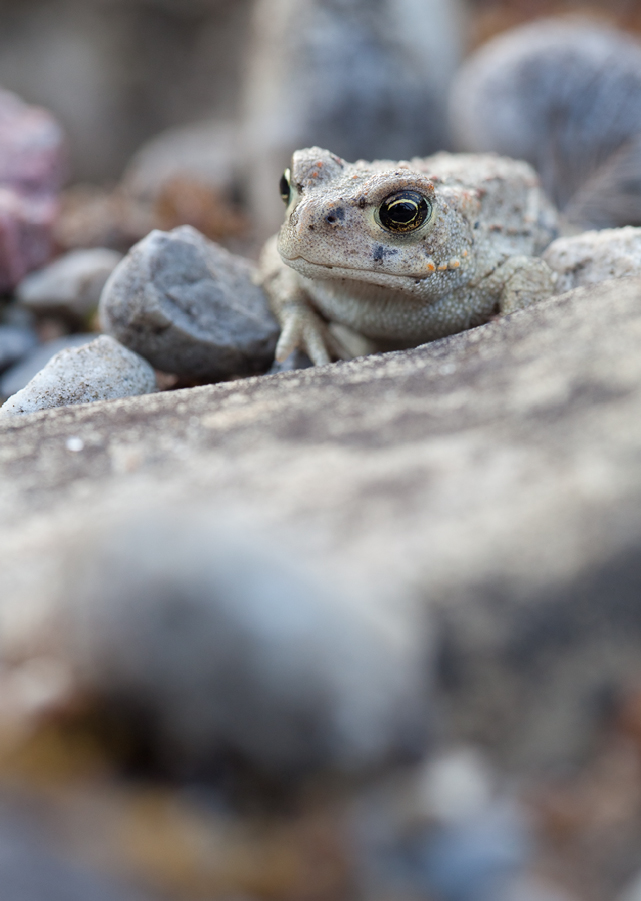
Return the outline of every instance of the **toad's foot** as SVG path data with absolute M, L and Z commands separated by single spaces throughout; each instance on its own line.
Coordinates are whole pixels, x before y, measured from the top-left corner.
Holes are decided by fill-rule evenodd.
M 283 362 L 296 350 L 304 351 L 308 356 L 314 365 L 325 365 L 335 359 L 349 359 L 352 355 L 330 331 L 324 321 L 312 310 L 308 304 L 294 301 L 280 306 L 279 313 L 282 329 L 276 352 L 276 361 Z

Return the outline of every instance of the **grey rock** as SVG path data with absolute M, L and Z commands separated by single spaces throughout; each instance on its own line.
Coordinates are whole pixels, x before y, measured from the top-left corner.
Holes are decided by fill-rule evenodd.
M 641 177 L 641 111 L 635 99 L 641 89 L 641 44 L 631 36 L 592 19 L 544 19 L 508 31 L 484 45 L 467 60 L 457 76 L 451 95 L 450 116 L 457 147 L 473 151 L 493 151 L 530 162 L 540 173 L 544 188 L 570 221 L 586 228 L 641 224 L 641 208 L 638 191 L 630 189 Z
M 97 307 L 102 290 L 109 276 L 122 258 L 122 254 L 112 250 L 101 248 L 71 251 L 45 268 L 26 277 L 19 285 L 16 292 L 17 297 L 24 306 L 40 313 L 56 313 L 65 315 L 75 320 L 82 320 Z
M 448 87 L 461 58 L 465 32 L 465 5 L 455 0 L 355 0 L 259 0 L 254 4 L 251 39 L 246 58 L 243 110 L 243 152 L 239 152 L 239 180 L 249 200 L 253 222 L 261 239 L 275 232 L 283 220 L 283 209 L 278 190 L 279 178 L 297 148 L 313 146 L 326 147 L 348 160 L 379 158 L 401 160 L 432 153 L 448 147 L 446 103 Z
M 414 349 L 272 376 L 18 417 L 3 422 L 0 445 L 0 630 L 3 652 L 15 659 L 53 641 L 52 621 L 60 609 L 59 562 L 90 525 L 154 499 L 165 504 L 198 501 L 214 511 L 237 507 L 258 531 L 295 533 L 294 559 L 307 553 L 332 580 L 353 581 L 373 597 L 389 596 L 390 621 L 408 585 L 434 617 L 439 727 L 453 741 L 474 741 L 515 774 L 576 762 L 591 748 L 603 697 L 637 676 L 641 630 L 641 469 L 641 280 L 629 277 L 579 289 L 475 329 Z M 405 613 L 398 611 L 400 635 L 407 631 Z
M 27 357 L 6 371 L 0 381 L 0 397 L 9 397 L 24 388 L 39 371 L 45 367 L 51 358 L 62 350 L 74 347 L 79 347 L 96 339 L 96 333 L 70 335 L 55 339 L 35 348 Z
M 86 345 L 60 350 L 25 387 L 8 399 L 0 409 L 0 418 L 21 415 L 51 408 L 151 393 L 156 389 L 155 372 L 144 359 L 121 345 L 109 336 L 103 335 Z
M 7 325 L 0 325 L 0 373 L 19 361 L 31 351 L 37 345 L 38 341 L 35 332 L 28 328 L 23 328 Z
M 611 279 L 641 275 L 641 228 L 627 227 L 586 232 L 575 236 L 556 239 L 544 252 L 543 258 L 559 275 L 556 287 L 556 293 L 563 293 L 574 288 L 594 284 Z
M 265 371 L 273 361 L 278 326 L 269 309 L 263 291 L 252 282 L 253 264 L 214 244 L 188 225 L 169 232 L 154 231 L 133 248 L 109 279 L 100 301 L 100 315 L 104 330 L 151 362 L 157 369 L 193 378 L 212 381 L 234 375 L 243 375 Z
M 122 698 L 154 726 L 157 753 L 167 769 L 206 772 L 221 752 L 233 751 L 259 768 L 284 775 L 327 765 L 350 772 L 399 754 L 419 753 L 425 741 L 427 641 L 416 618 L 407 614 L 405 631 L 399 625 L 399 612 L 383 611 L 375 598 L 324 583 L 284 549 L 297 547 L 293 536 L 283 536 L 283 542 L 266 538 L 222 511 L 172 505 L 129 513 L 75 549 L 68 566 L 69 577 L 62 594 L 69 605 L 68 652 L 84 689 L 107 698 Z

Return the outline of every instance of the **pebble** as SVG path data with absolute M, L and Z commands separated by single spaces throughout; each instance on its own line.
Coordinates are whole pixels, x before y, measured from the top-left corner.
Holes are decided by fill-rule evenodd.
M 4 325 L 0 325 L 0 372 L 2 372 L 19 361 L 29 353 L 38 343 L 36 334 L 33 330 L 16 326 Z
M 66 658 L 75 661 L 83 690 L 120 698 L 143 715 L 134 724 L 155 723 L 155 749 L 169 769 L 195 772 L 212 766 L 221 750 L 230 751 L 261 770 L 286 778 L 325 765 L 349 772 L 420 750 L 425 739 L 428 676 L 423 630 L 400 596 L 393 610 L 381 603 L 375 593 L 346 590 L 310 569 L 297 550 L 295 536 L 269 537 L 222 508 L 147 504 L 147 510 L 138 503 L 91 538 L 81 554 L 76 550 L 64 593 L 72 625 L 66 633 L 71 645 Z
M 536 21 L 500 34 L 471 55 L 458 73 L 450 97 L 450 118 L 458 149 L 476 152 L 492 151 L 530 162 L 541 176 L 544 188 L 569 221 L 583 228 L 618 226 L 641 223 L 641 206 L 638 191 L 629 188 L 641 178 L 641 109 L 637 99 L 641 90 L 641 43 L 630 35 L 597 21 L 552 18 Z
M 121 345 L 111 337 L 103 335 L 88 344 L 60 351 L 47 364 L 25 387 L 7 400 L 0 410 L 0 417 L 15 416 L 52 408 L 151 393 L 156 389 L 155 372 L 144 359 Z
M 563 293 L 574 288 L 595 284 L 609 279 L 641 275 L 641 228 L 628 227 L 590 231 L 575 236 L 556 239 L 544 252 L 543 258 L 559 275 L 555 289 L 556 293 Z
M 28 275 L 18 286 L 16 293 L 18 300 L 27 308 L 39 313 L 49 313 L 62 315 L 75 320 L 83 320 L 96 309 L 103 288 L 108 278 L 122 258 L 122 254 L 105 248 L 97 248 L 72 251 L 41 270 Z
M 27 105 L 14 94 L 0 89 L 0 290 L 12 289 L 30 271 L 44 264 L 52 253 L 52 230 L 57 212 L 57 197 L 64 176 L 66 158 L 63 132 L 54 117 L 45 110 Z
M 254 264 L 223 249 L 189 226 L 182 226 L 170 232 L 154 231 L 133 248 L 116 269 L 105 286 L 100 304 L 100 314 L 103 330 L 149 360 L 156 369 L 204 381 L 215 381 L 231 376 L 265 372 L 272 363 L 279 329 L 261 289 L 252 283 Z
M 36 347 L 15 365 L 8 369 L 0 379 L 0 397 L 8 398 L 24 388 L 38 372 L 44 368 L 54 355 L 67 348 L 79 347 L 89 343 L 97 337 L 94 333 L 68 335 L 54 339 Z

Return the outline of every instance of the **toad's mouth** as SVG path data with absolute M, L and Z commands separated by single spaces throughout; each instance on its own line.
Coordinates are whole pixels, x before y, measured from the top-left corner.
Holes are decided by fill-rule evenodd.
M 380 284 L 386 285 L 391 281 L 405 280 L 410 279 L 414 281 L 426 279 L 433 274 L 433 270 L 399 272 L 394 273 L 387 270 L 356 267 L 342 265 L 338 266 L 310 261 L 300 255 L 292 258 L 283 257 L 283 261 L 292 268 L 301 270 L 301 274 L 314 277 L 315 271 L 312 275 L 312 270 L 318 270 L 317 277 L 334 278 L 346 278 L 369 281 Z

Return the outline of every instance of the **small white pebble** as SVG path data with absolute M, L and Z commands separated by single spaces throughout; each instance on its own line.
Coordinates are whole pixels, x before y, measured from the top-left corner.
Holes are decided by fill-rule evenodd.
M 79 437 L 69 437 L 66 442 L 66 447 L 69 452 L 74 453 L 78 453 L 83 450 L 85 445 L 83 440 Z

